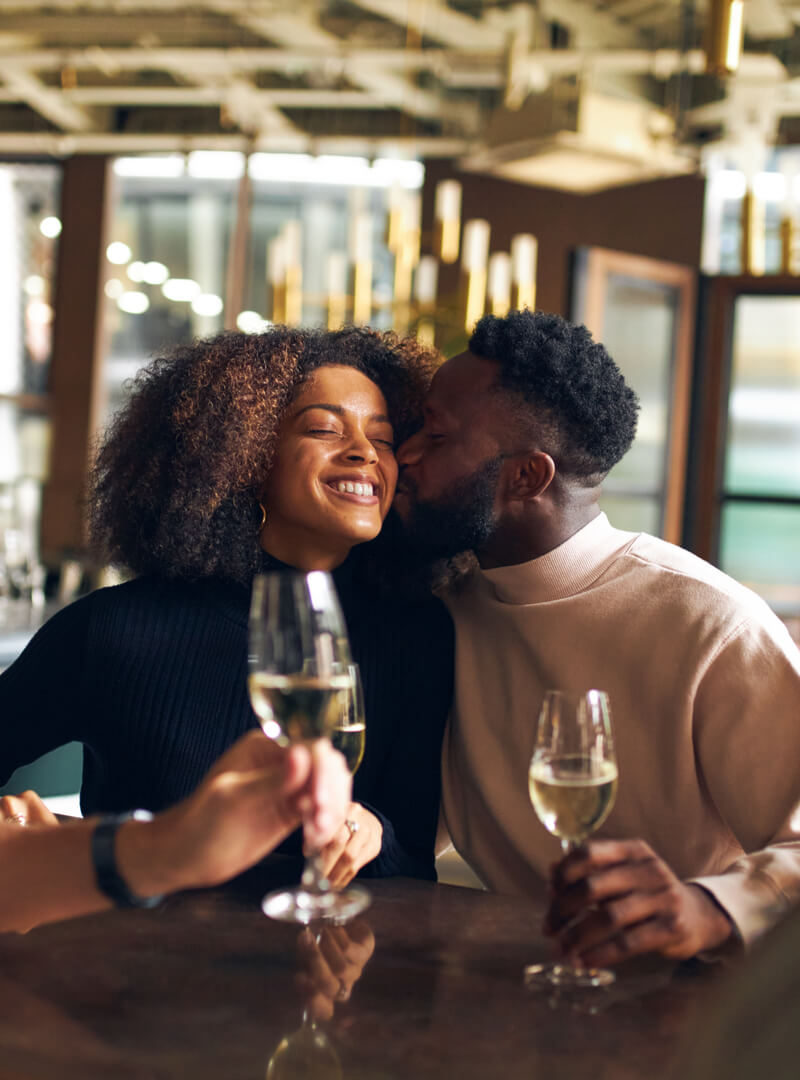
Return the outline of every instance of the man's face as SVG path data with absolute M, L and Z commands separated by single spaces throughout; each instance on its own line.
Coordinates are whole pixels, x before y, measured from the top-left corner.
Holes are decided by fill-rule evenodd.
M 466 352 L 446 362 L 435 375 L 426 401 L 424 426 L 398 449 L 397 458 L 401 470 L 394 507 L 404 526 L 405 534 L 412 545 L 435 557 L 444 557 L 469 549 L 478 550 L 490 538 L 497 524 L 499 480 L 503 465 L 502 448 L 504 426 L 501 397 L 490 392 L 498 371 L 493 361 L 480 358 Z

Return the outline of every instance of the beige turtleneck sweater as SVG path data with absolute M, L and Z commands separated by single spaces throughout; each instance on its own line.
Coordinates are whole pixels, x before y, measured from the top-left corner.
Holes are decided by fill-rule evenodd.
M 602 689 L 609 692 L 620 777 L 616 804 L 597 837 L 645 839 L 679 876 L 702 883 L 730 914 L 745 942 L 760 934 L 800 893 L 800 654 L 782 623 L 755 594 L 688 552 L 651 536 L 617 531 L 602 513 L 560 547 L 531 562 L 476 573 L 463 589 L 445 598 L 456 625 L 456 699 L 443 755 L 443 811 L 454 846 L 491 890 L 526 894 L 559 857 L 559 845 L 539 824 L 528 798 L 527 774 L 539 706 L 545 689 Z

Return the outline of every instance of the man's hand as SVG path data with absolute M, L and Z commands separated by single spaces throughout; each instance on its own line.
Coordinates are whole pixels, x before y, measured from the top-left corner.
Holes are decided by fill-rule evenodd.
M 610 965 L 642 953 L 657 952 L 674 959 L 685 959 L 723 944 L 734 930 L 726 913 L 702 887 L 683 883 L 642 839 L 620 841 L 598 840 L 588 842 L 554 866 L 551 878 L 552 899 L 545 921 L 545 932 L 556 937 L 565 956 L 585 966 Z
M 345 887 L 362 867 L 374 859 L 381 851 L 383 827 L 377 817 L 357 802 L 351 802 L 344 816 L 344 820 L 331 839 L 321 850 L 323 872 L 333 887 L 339 889 Z M 354 832 L 348 822 L 357 827 Z

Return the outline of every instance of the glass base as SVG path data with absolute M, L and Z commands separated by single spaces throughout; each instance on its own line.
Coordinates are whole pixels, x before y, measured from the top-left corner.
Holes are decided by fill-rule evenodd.
M 553 988 L 574 988 L 603 987 L 611 985 L 616 979 L 615 973 L 609 969 L 599 968 L 578 968 L 568 964 L 553 963 L 529 964 L 524 969 L 525 986 Z
M 367 890 L 359 886 L 352 886 L 339 892 L 330 891 L 318 892 L 310 892 L 301 885 L 291 889 L 279 890 L 267 894 L 262 901 L 262 909 L 265 915 L 275 920 L 306 925 L 319 921 L 328 921 L 342 924 L 348 921 L 367 908 L 371 902 L 371 896 Z

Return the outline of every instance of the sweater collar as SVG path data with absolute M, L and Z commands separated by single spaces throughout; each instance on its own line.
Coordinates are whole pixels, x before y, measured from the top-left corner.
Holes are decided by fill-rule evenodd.
M 355 571 L 358 557 L 353 548 L 343 563 L 331 572 L 335 585 L 340 596 L 344 593 L 353 592 Z M 257 573 L 264 573 L 277 571 L 302 572 L 263 550 L 260 553 Z
M 635 538 L 636 534 L 623 532 L 612 527 L 602 512 L 562 544 L 544 555 L 524 563 L 479 571 L 483 589 L 503 604 L 520 605 L 540 603 L 561 599 L 578 593 L 600 577 L 619 552 Z

